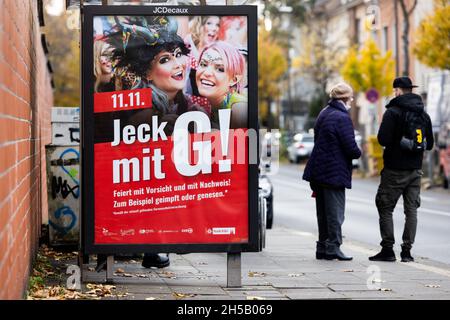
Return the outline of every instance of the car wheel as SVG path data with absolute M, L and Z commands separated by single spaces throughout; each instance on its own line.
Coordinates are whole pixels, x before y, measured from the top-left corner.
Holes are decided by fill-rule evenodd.
M 443 186 L 444 189 L 449 189 L 449 179 L 448 177 L 444 177 Z
M 273 224 L 273 198 L 271 197 L 267 199 L 267 208 L 266 225 L 266 229 L 271 229 Z
M 297 156 L 296 161 L 295 160 L 296 164 L 299 164 L 301 161 L 301 157 Z

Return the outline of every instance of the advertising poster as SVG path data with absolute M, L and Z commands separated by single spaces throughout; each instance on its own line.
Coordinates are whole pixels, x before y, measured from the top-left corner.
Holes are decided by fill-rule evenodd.
M 91 102 L 92 120 L 90 147 L 93 153 L 91 167 L 93 185 L 89 188 L 93 199 L 92 232 L 90 238 L 94 246 L 107 245 L 248 244 L 250 240 L 250 223 L 249 148 L 248 129 L 252 128 L 249 109 L 248 46 L 248 31 L 249 23 L 247 15 L 164 15 L 141 12 L 137 13 L 92 15 L 92 52 L 84 47 L 84 54 L 92 54 L 91 97 L 84 100 Z

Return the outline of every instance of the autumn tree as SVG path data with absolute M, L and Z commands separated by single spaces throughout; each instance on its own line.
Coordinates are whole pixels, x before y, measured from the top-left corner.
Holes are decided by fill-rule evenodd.
M 410 23 L 409 19 L 417 5 L 418 0 L 414 0 L 409 8 L 407 5 L 408 0 L 399 0 L 401 11 L 403 16 L 402 31 L 402 41 L 404 58 L 403 62 L 403 75 L 408 76 L 409 72 L 410 59 L 409 52 L 409 39 Z
M 287 63 L 286 56 L 282 49 L 271 37 L 269 33 L 262 28 L 260 28 L 258 40 L 258 71 L 259 75 L 258 80 L 259 104 L 261 112 L 261 117 L 269 123 L 269 127 L 273 125 L 271 122 L 272 116 L 270 112 L 270 104 L 281 95 L 281 91 L 280 81 L 286 73 L 287 67 Z
M 80 59 L 79 36 L 79 30 L 68 28 L 68 20 L 74 19 L 73 15 L 73 11 L 67 11 L 59 16 L 46 16 L 45 23 L 45 31 L 47 40 L 49 44 L 49 58 L 54 72 L 53 75 L 55 87 L 54 98 L 54 102 L 55 106 L 80 106 Z
M 329 39 L 329 32 L 326 19 L 322 18 L 316 20 L 314 24 L 308 24 L 303 27 L 302 48 L 302 52 L 298 57 L 294 58 L 293 67 L 295 68 L 306 77 L 312 80 L 317 86 L 315 95 L 310 105 L 309 116 L 314 119 L 318 114 L 326 101 L 326 88 L 329 80 L 339 73 L 339 69 L 343 62 L 342 46 Z
M 392 83 L 395 76 L 395 63 L 391 51 L 387 51 L 385 55 L 382 55 L 373 39 L 368 39 L 358 52 L 354 47 L 350 49 L 345 59 L 345 62 L 341 70 L 341 75 L 353 88 L 355 92 L 365 92 L 371 89 L 376 89 L 381 96 L 388 96 L 392 90 Z
M 424 19 L 421 23 L 418 29 L 414 49 L 414 53 L 421 62 L 431 67 L 438 68 L 446 70 L 450 70 L 450 0 L 439 0 L 435 2 L 436 9 L 435 12 Z

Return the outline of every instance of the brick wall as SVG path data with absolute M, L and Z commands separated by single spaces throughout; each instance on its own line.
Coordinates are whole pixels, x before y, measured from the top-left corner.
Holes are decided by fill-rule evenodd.
M 0 299 L 21 299 L 25 291 L 31 266 L 37 248 L 43 212 L 47 212 L 45 157 L 44 145 L 50 143 L 50 111 L 53 99 L 50 75 L 47 68 L 47 61 L 42 48 L 37 4 L 36 0 L 0 0 Z

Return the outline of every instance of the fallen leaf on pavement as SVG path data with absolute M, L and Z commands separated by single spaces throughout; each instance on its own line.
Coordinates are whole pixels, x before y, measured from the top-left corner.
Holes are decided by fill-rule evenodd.
M 116 273 L 125 273 L 124 269 L 120 268 L 119 267 L 116 271 Z
M 69 291 L 65 293 L 63 297 L 64 297 L 64 299 L 72 300 L 79 299 L 86 299 L 87 297 L 79 292 L 75 291 Z
M 33 293 L 32 293 L 31 297 L 36 298 L 48 298 L 49 296 L 49 290 L 47 289 L 40 289 L 42 290 L 38 290 Z
M 149 278 L 149 275 L 143 274 L 135 274 L 137 277 L 142 278 Z
M 303 276 L 303 274 L 288 274 L 289 277 L 299 277 Z
M 89 289 L 91 289 L 85 294 L 92 296 L 102 297 L 107 296 L 111 296 L 112 294 L 112 290 L 116 289 L 116 286 L 111 285 L 93 284 L 88 284 L 85 286 Z
M 49 296 L 51 297 L 55 297 L 60 295 L 64 293 L 65 293 L 65 289 L 58 286 L 50 288 L 49 292 Z
M 266 273 L 262 272 L 255 272 L 249 271 L 248 276 L 251 277 L 265 277 L 266 275 Z
M 119 294 L 116 294 L 117 297 L 124 297 L 128 296 L 128 293 L 123 293 Z
M 170 278 L 174 278 L 172 279 L 176 278 L 175 275 L 175 273 L 168 271 L 164 271 L 160 274 L 163 275 L 165 277 Z
M 354 270 L 352 269 L 345 269 L 347 270 L 342 270 L 342 272 L 354 272 Z
M 88 271 L 93 272 L 95 271 L 95 268 L 94 267 L 90 267 L 89 266 Z
M 425 287 L 434 288 L 439 288 L 442 286 L 438 285 L 427 284 L 426 286 L 425 284 Z
M 389 288 L 380 288 L 379 291 L 387 292 L 391 292 L 393 290 Z
M 372 283 L 383 283 L 386 282 L 380 279 L 372 279 Z
M 188 297 L 193 297 L 197 295 L 193 294 L 186 294 L 174 292 L 173 295 L 174 297 L 178 299 L 182 299 Z
M 263 297 L 255 296 L 247 296 L 247 298 L 245 299 L 250 300 L 267 300 Z

